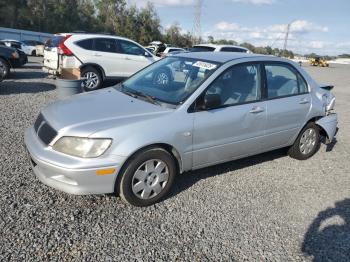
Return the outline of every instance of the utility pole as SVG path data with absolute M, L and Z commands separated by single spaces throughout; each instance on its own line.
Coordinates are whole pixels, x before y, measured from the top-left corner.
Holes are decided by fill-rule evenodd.
M 286 53 L 288 40 L 290 29 L 292 23 L 289 23 L 287 26 L 286 34 L 285 37 L 284 42 L 283 51 L 284 55 Z
M 196 2 L 194 8 L 194 22 L 192 34 L 192 40 L 193 44 L 195 44 L 200 43 L 201 39 L 201 18 L 202 10 L 203 0 L 196 0 Z

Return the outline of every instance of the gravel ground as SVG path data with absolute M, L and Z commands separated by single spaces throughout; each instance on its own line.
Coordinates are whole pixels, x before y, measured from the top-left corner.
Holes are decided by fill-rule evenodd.
M 327 148 L 324 144 L 314 157 L 306 161 L 293 160 L 285 155 L 285 151 L 281 150 L 188 173 L 178 176 L 170 197 L 158 204 L 147 208 L 137 208 L 125 205 L 119 198 L 111 195 L 93 196 L 74 196 L 51 189 L 38 181 L 31 171 L 23 143 L 23 131 L 33 123 L 41 108 L 57 98 L 52 80 L 46 79 L 40 68 L 40 59 L 31 57 L 31 63 L 12 74 L 12 78 L 0 84 L 0 110 L 1 114 L 0 141 L 1 176 L 0 181 L 0 260 L 25 261 L 71 261 L 117 261 L 141 260 L 146 261 L 233 261 L 264 261 L 348 261 L 350 256 L 350 163 L 350 117 L 350 66 L 334 65 L 330 68 L 306 68 L 319 82 L 329 82 L 335 85 L 340 130 L 336 142 Z

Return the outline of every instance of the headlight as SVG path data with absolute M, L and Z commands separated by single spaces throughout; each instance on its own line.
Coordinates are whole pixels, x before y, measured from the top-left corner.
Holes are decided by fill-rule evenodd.
M 53 145 L 53 149 L 59 152 L 74 156 L 85 158 L 92 158 L 97 157 L 103 154 L 108 148 L 111 145 L 112 139 L 98 138 L 94 138 L 72 137 L 62 137 Z

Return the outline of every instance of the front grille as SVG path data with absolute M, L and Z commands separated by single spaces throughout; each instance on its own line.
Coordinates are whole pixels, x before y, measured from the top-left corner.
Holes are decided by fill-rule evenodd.
M 37 133 L 38 137 L 47 145 L 57 136 L 57 131 L 50 126 L 46 121 L 42 115 L 41 113 L 36 121 L 35 120 L 34 128 Z

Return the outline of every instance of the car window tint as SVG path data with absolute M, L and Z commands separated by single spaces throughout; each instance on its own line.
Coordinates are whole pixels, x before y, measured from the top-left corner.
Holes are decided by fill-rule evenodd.
M 94 50 L 96 51 L 114 53 L 118 53 L 118 48 L 115 39 L 107 38 L 96 38 L 94 41 Z
M 135 44 L 131 42 L 123 40 L 118 40 L 122 53 L 130 55 L 143 55 L 145 54 L 145 50 L 142 49 L 142 48 Z
M 233 47 L 223 47 L 221 50 L 221 51 L 226 52 L 244 52 L 242 53 L 248 52 L 244 49 Z
M 267 80 L 267 90 L 268 98 L 273 98 L 286 96 L 291 95 L 295 95 L 299 93 L 299 87 L 298 87 L 301 82 L 296 74 L 288 65 L 282 65 L 278 64 L 274 65 L 272 64 L 270 65 L 265 65 L 266 74 Z M 304 82 L 304 89 L 306 88 L 306 84 Z
M 216 49 L 214 47 L 202 46 L 195 46 L 191 48 L 190 51 L 191 52 L 212 52 Z
M 260 85 L 261 81 L 260 76 L 260 66 L 253 64 L 242 64 L 234 66 L 227 70 L 222 74 L 215 80 L 213 82 L 207 90 L 205 94 L 216 94 L 220 95 L 221 101 L 221 106 L 225 106 L 238 104 L 260 100 L 261 96 L 261 92 Z
M 82 48 L 84 49 L 91 50 L 93 49 L 93 39 L 85 39 L 87 40 L 82 40 L 77 42 L 77 45 Z

